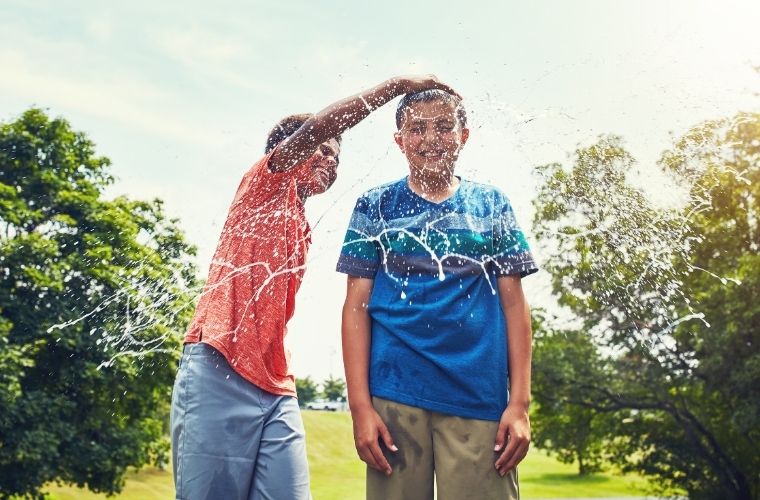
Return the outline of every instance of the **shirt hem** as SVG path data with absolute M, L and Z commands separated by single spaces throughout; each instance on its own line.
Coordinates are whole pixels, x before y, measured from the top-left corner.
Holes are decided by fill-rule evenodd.
M 534 261 L 527 261 L 515 263 L 508 263 L 509 267 L 505 266 L 505 264 L 497 261 L 496 272 L 497 276 L 507 276 L 519 274 L 522 279 L 527 276 L 538 272 L 539 269 Z M 518 267 L 525 267 L 530 266 L 525 270 L 517 270 Z
M 469 419 L 491 421 L 500 421 L 503 410 L 497 414 L 494 413 L 486 415 L 480 412 L 473 412 L 459 407 L 399 393 L 395 392 L 386 392 L 374 388 L 370 388 L 370 395 L 422 409 Z
M 357 276 L 363 278 L 373 279 L 376 274 L 376 270 L 369 271 L 371 270 L 352 267 L 340 265 L 336 266 L 337 272 L 353 276 Z
M 282 387 L 278 387 L 257 379 L 236 369 L 231 360 L 232 357 L 223 344 L 220 344 L 211 340 L 204 339 L 192 341 L 191 339 L 186 339 L 185 344 L 190 343 L 203 343 L 212 347 L 218 351 L 227 361 L 231 369 L 234 371 L 248 382 L 265 391 L 278 396 L 286 396 L 297 397 L 297 394 L 295 390 L 283 389 Z

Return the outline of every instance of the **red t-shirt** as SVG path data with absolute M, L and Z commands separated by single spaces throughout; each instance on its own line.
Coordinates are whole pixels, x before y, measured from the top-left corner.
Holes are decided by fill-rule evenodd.
M 310 239 L 310 228 L 305 216 L 303 203 L 298 196 L 295 175 L 300 168 L 308 168 L 308 164 L 302 164 L 286 172 L 274 173 L 268 169 L 269 153 L 244 175 L 231 206 L 211 265 L 207 282 L 185 339 L 185 343 L 204 342 L 221 352 L 236 372 L 263 390 L 280 395 L 296 395 L 294 378 L 288 367 L 290 355 L 284 347 L 284 338 L 287 332 L 286 324 L 293 314 L 295 297 L 303 276 Z

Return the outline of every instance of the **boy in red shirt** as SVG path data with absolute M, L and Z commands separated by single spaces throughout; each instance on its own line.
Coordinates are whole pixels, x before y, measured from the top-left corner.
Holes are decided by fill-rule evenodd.
M 280 121 L 269 134 L 265 156 L 245 174 L 233 200 L 210 270 L 208 280 L 189 329 L 173 392 L 171 418 L 174 474 L 177 498 L 254 499 L 263 498 L 310 499 L 303 426 L 296 400 L 294 377 L 290 372 L 284 342 L 287 321 L 293 316 L 295 299 L 305 268 L 311 231 L 302 205 L 308 197 L 326 192 L 336 179 L 340 135 L 396 96 L 425 89 L 452 90 L 432 76 L 392 78 L 371 89 L 332 104 L 315 115 L 293 115 Z

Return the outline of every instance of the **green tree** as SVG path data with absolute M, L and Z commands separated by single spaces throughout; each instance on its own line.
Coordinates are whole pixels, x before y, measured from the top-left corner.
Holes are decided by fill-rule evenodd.
M 662 157 L 661 166 L 674 176 L 688 195 L 683 207 L 671 209 L 656 208 L 625 177 L 635 164 L 618 137 L 602 137 L 596 145 L 578 150 L 573 166 L 567 170 L 556 164 L 541 168 L 545 181 L 537 196 L 534 228 L 548 250 L 547 268 L 551 271 L 555 296 L 581 320 L 583 330 L 605 356 L 605 376 L 579 383 L 568 376 L 557 381 L 569 395 L 564 404 L 586 407 L 601 413 L 629 416 L 616 419 L 610 459 L 624 467 L 654 477 L 663 488 L 683 488 L 692 499 L 720 498 L 750 500 L 760 497 L 760 385 L 760 302 L 760 241 L 758 232 L 760 188 L 760 114 L 742 114 L 732 119 L 706 123 L 692 130 Z
M 325 399 L 332 401 L 341 401 L 345 400 L 346 385 L 344 380 L 340 378 L 335 378 L 331 376 L 322 383 L 322 393 Z
M 310 376 L 306 376 L 308 377 L 296 379 L 296 388 L 299 405 L 302 406 L 314 400 L 318 393 L 318 388 L 316 383 L 312 380 Z
M 603 360 L 592 340 L 585 332 L 576 330 L 557 330 L 550 328 L 541 311 L 534 311 L 533 402 L 531 414 L 532 428 L 532 440 L 537 446 L 554 454 L 564 463 L 577 463 L 580 476 L 602 471 L 612 428 L 608 420 L 622 417 L 599 412 L 582 404 L 568 404 L 575 396 L 568 386 L 569 380 L 579 384 L 584 384 L 604 378 L 606 368 Z
M 175 221 L 165 218 L 160 201 L 142 202 L 120 197 L 107 201 L 102 192 L 112 181 L 107 158 L 96 155 L 93 142 L 63 119 L 51 119 L 41 110 L 32 108 L 15 121 L 0 125 L 0 443 L 0 495 L 38 496 L 44 483 L 55 480 L 86 486 L 95 492 L 119 492 L 126 467 L 166 461 L 168 446 L 166 437 L 167 413 L 181 336 L 193 308 L 188 290 L 195 286 L 195 270 L 190 261 L 195 249 L 187 245 Z

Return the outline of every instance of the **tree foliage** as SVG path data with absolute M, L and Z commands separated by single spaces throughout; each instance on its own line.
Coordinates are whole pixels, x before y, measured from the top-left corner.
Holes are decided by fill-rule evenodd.
M 760 114 L 741 114 L 731 119 L 709 122 L 694 128 L 663 155 L 660 166 L 676 179 L 686 196 L 680 207 L 667 209 L 656 206 L 627 180 L 635 162 L 617 137 L 601 137 L 597 144 L 578 150 L 571 169 L 557 164 L 542 167 L 545 180 L 536 200 L 535 230 L 547 247 L 547 263 L 556 296 L 581 322 L 585 337 L 576 336 L 573 349 L 582 349 L 583 338 L 592 338 L 603 362 L 601 375 L 577 377 L 573 371 L 551 373 L 537 390 L 558 393 L 565 408 L 582 408 L 611 416 L 613 439 L 608 443 L 612 462 L 655 478 L 663 488 L 683 488 L 691 498 L 751 499 L 760 497 L 760 363 L 760 231 Z
M 532 439 L 539 447 L 552 453 L 563 463 L 577 464 L 579 474 L 584 475 L 602 471 L 605 460 L 611 455 L 607 450 L 607 443 L 612 437 L 610 420 L 615 417 L 581 405 L 570 405 L 566 402 L 571 395 L 567 382 L 571 380 L 581 383 L 591 380 L 605 379 L 608 369 L 592 340 L 585 332 L 576 330 L 554 330 L 548 324 L 542 311 L 536 309 L 533 313 L 534 349 L 533 365 L 534 383 L 534 401 L 532 412 Z
M 309 375 L 308 377 L 296 379 L 296 388 L 299 405 L 303 406 L 312 401 L 318 396 L 318 389 L 317 385 Z
M 340 378 L 335 378 L 331 376 L 322 383 L 322 393 L 324 398 L 330 401 L 345 401 L 346 384 L 344 380 Z
M 167 458 L 168 444 L 164 436 L 172 381 L 176 369 L 181 335 L 192 311 L 192 300 L 186 290 L 195 286 L 195 270 L 189 259 L 194 253 L 174 221 L 166 219 L 160 201 L 145 202 L 119 197 L 108 201 L 102 194 L 111 181 L 108 158 L 96 155 L 93 144 L 84 133 L 74 131 L 65 119 L 51 119 L 40 109 L 30 109 L 14 122 L 0 125 L 0 443 L 0 494 L 35 496 L 46 482 L 58 480 L 109 493 L 120 491 L 125 468 Z

